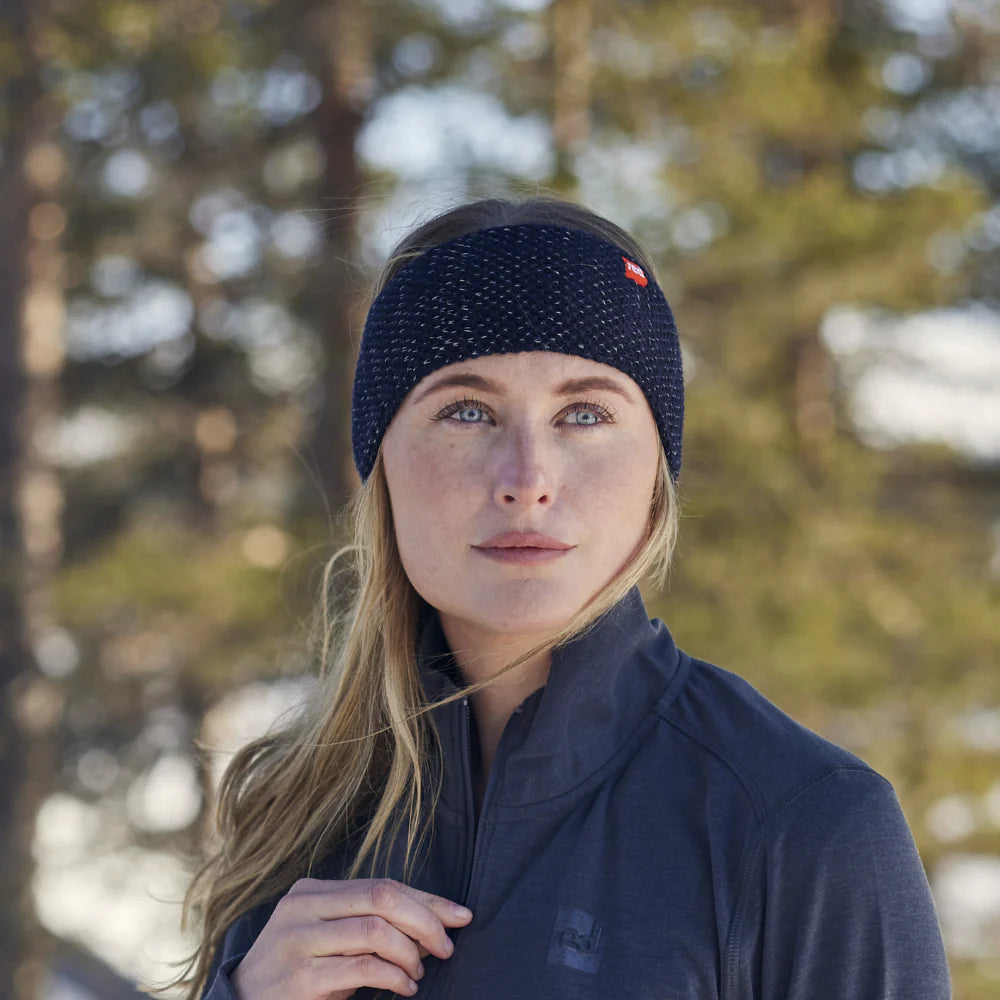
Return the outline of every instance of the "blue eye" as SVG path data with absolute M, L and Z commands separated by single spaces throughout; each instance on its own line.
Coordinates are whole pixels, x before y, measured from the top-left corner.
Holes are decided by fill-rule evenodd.
M 577 402 L 568 407 L 566 413 L 580 413 L 592 415 L 594 420 L 569 422 L 569 426 L 590 428 L 598 426 L 604 423 L 615 423 L 614 413 L 606 407 L 596 402 Z M 464 398 L 450 404 L 437 414 L 436 419 L 449 419 L 455 414 L 462 414 L 477 410 L 484 415 L 488 413 L 488 408 L 477 399 Z M 455 419 L 450 422 L 464 424 L 478 424 L 487 422 L 482 419 L 475 420 Z
M 573 410 L 570 412 L 579 414 L 582 417 L 593 417 L 593 420 L 580 420 L 574 421 L 578 427 L 591 427 L 601 422 L 601 415 L 595 410 Z
M 436 419 L 443 419 L 451 417 L 455 413 L 463 413 L 473 410 L 478 410 L 485 413 L 485 408 L 479 401 L 472 399 L 463 399 L 450 404 L 443 410 L 437 414 Z M 455 423 L 482 423 L 482 420 L 454 420 Z

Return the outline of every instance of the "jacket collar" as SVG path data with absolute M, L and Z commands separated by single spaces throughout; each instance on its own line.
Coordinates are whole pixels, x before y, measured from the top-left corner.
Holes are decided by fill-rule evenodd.
M 562 795 L 590 777 L 617 751 L 651 710 L 677 672 L 680 654 L 666 626 L 657 619 L 650 620 L 637 585 L 584 633 L 553 649 L 547 684 L 527 697 L 511 717 L 493 768 L 500 768 L 494 779 L 496 800 L 507 806 L 527 805 Z M 431 700 L 448 696 L 466 685 L 449 648 L 436 610 L 427 605 L 418 627 L 417 660 L 426 696 Z M 464 707 L 461 700 L 437 710 L 441 728 L 446 770 L 443 796 L 454 803 L 461 801 L 466 749 L 463 741 Z

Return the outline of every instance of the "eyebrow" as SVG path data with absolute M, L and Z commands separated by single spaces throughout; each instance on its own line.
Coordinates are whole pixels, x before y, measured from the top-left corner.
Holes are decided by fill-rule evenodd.
M 485 377 L 469 373 L 456 373 L 440 378 L 424 389 L 414 400 L 415 405 L 431 394 L 443 388 L 456 387 L 470 388 L 489 393 L 502 394 L 506 388 L 504 384 Z M 600 376 L 573 378 L 564 382 L 555 389 L 555 395 L 567 396 L 589 391 L 600 390 L 616 393 L 629 403 L 634 404 L 633 396 L 618 382 L 610 377 Z

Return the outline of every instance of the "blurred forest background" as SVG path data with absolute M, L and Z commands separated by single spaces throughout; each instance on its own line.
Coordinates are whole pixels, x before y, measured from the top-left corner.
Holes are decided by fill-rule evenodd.
M 631 230 L 652 250 L 683 336 L 688 388 L 681 537 L 669 590 L 644 596 L 684 649 L 742 674 L 787 712 L 868 760 L 894 783 L 919 846 L 943 921 L 958 1000 L 1000 996 L 1000 4 L 995 0 L 715 0 L 4 0 L 0 25 L 0 810 L 0 997 L 136 997 L 134 985 L 163 981 L 188 944 L 178 930 L 186 855 L 211 835 L 211 793 L 230 752 L 308 694 L 312 664 L 303 628 L 319 589 L 319 570 L 344 530 L 335 517 L 357 480 L 350 455 L 350 385 L 371 279 L 394 240 L 431 214 L 471 197 L 552 192 L 580 200 Z M 210 761 L 191 752 L 194 738 L 215 748 Z

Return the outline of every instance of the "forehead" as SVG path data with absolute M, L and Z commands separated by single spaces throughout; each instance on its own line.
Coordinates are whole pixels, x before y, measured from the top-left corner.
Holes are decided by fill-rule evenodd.
M 585 387 L 566 386 L 567 381 L 591 380 L 600 383 L 593 387 L 613 392 L 617 388 L 625 397 L 634 401 L 641 397 L 641 389 L 628 375 L 615 367 L 574 355 L 548 351 L 533 351 L 489 355 L 466 359 L 436 369 L 418 382 L 409 393 L 410 400 L 417 401 L 437 388 L 456 387 L 464 384 L 486 391 L 500 392 L 529 390 L 535 392 L 584 391 Z

